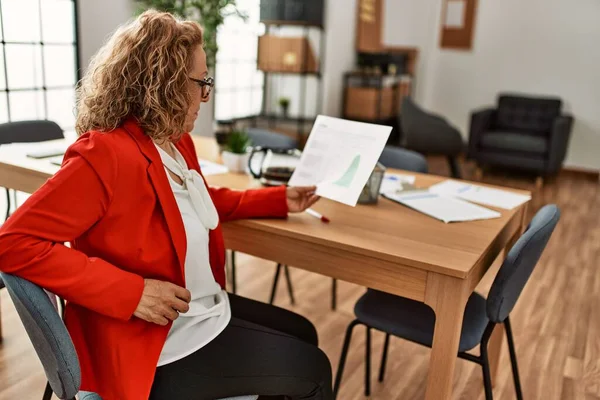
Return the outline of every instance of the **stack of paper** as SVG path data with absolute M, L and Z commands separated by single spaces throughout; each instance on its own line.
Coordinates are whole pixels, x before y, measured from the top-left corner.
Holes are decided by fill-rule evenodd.
M 494 207 L 510 210 L 530 200 L 531 196 L 518 194 L 504 190 L 489 188 L 451 180 L 448 180 L 432 186 L 428 189 L 434 193 L 448 196 L 457 197 L 469 201 Z
M 383 196 L 391 200 L 407 206 L 427 215 L 440 220 L 446 223 L 500 218 L 501 214 L 483 207 L 475 205 L 470 203 L 456 198 L 443 196 L 428 190 L 415 191 L 395 194 L 389 193 L 387 194 L 383 193 Z

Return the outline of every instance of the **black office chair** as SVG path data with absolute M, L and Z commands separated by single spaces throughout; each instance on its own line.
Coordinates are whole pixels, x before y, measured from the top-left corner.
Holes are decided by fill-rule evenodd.
M 402 128 L 403 139 L 403 146 L 407 148 L 423 154 L 442 155 L 446 157 L 448 161 L 452 176 L 456 178 L 460 178 L 461 174 L 457 158 L 462 152 L 464 145 L 460 132 L 445 119 L 440 116 L 427 112 L 421 108 L 409 97 L 405 97 L 402 103 L 400 119 L 400 124 Z
M 527 229 L 510 250 L 491 287 L 487 300 L 477 293 L 473 293 L 467 301 L 459 345 L 458 357 L 477 363 L 482 367 L 486 400 L 492 400 L 492 388 L 487 346 L 496 324 L 504 324 L 509 350 L 517 399 L 522 400 L 522 396 L 513 336 L 509 316 L 549 240 L 560 217 L 560 212 L 557 206 L 549 205 L 542 208 L 535 216 Z M 335 381 L 334 392 L 336 396 L 339 390 L 352 333 L 355 326 L 362 325 L 366 326 L 365 395 L 370 395 L 370 368 L 371 328 L 386 332 L 378 380 L 382 382 L 384 378 L 390 335 L 406 339 L 416 343 L 431 347 L 433 340 L 435 317 L 434 311 L 430 307 L 423 303 L 379 291 L 368 289 L 355 305 L 356 319 L 348 326 L 345 338 Z M 465 353 L 480 344 L 480 357 Z
M 46 120 L 33 120 L 31 121 L 22 121 L 0 124 L 0 145 L 14 143 L 29 143 L 42 142 L 50 140 L 63 139 L 64 137 L 63 130 L 54 122 Z M 6 188 L 7 204 L 6 220 L 10 216 L 11 204 L 10 190 Z M 16 195 L 16 191 L 13 191 L 14 195 L 14 207 L 16 208 L 17 204 Z

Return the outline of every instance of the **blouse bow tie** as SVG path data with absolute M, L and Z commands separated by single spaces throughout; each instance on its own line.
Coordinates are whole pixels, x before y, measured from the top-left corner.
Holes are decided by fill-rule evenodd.
M 163 162 L 165 167 L 174 174 L 180 178 L 187 189 L 191 199 L 192 204 L 200 220 L 207 229 L 214 229 L 217 227 L 219 220 L 217 211 L 201 176 L 197 171 L 184 168 L 177 161 L 170 157 L 163 157 Z

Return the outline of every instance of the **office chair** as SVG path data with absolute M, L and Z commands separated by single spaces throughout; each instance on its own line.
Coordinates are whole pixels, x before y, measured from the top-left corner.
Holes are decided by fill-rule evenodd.
M 56 296 L 48 293 L 38 286 L 24 279 L 8 274 L 0 273 L 0 277 L 5 283 L 11 298 L 44 369 L 48 382 L 42 400 L 50 400 L 53 393 L 61 399 L 76 399 L 76 395 L 79 400 L 102 400 L 97 393 L 79 391 L 81 380 L 81 372 L 77 355 L 69 334 L 58 311 L 55 301 Z M 250 395 L 226 398 L 221 400 L 255 400 L 257 396 Z M 64 303 L 60 298 L 61 310 L 64 310 Z
M 462 137 L 459 131 L 447 121 L 443 117 L 427 112 L 421 108 L 409 97 L 405 97 L 402 103 L 400 119 L 400 124 L 402 128 L 403 139 L 403 146 L 407 148 L 423 154 L 443 155 L 447 158 L 451 172 L 451 175 L 455 178 L 460 178 L 461 176 L 457 158 L 462 152 L 464 146 Z
M 517 400 L 523 400 L 514 342 L 509 316 L 551 236 L 560 217 L 560 211 L 556 205 L 546 205 L 535 215 L 527 229 L 510 250 L 493 283 L 487 299 L 474 292 L 467 301 L 459 345 L 458 357 L 479 364 L 482 368 L 486 400 L 492 400 L 492 388 L 487 346 L 496 324 L 504 324 L 506 332 Z M 364 325 L 366 329 L 365 396 L 370 395 L 370 371 L 371 329 L 376 329 L 386 333 L 379 374 L 379 383 L 384 379 L 390 335 L 393 335 L 428 347 L 432 347 L 435 321 L 435 315 L 432 309 L 423 303 L 379 291 L 369 289 L 356 303 L 354 310 L 356 318 L 347 328 L 334 387 L 334 394 L 338 393 L 353 330 L 356 325 Z M 480 357 L 465 353 L 480 344 Z
M 12 122 L 0 124 L 0 145 L 14 143 L 29 143 L 42 142 L 50 140 L 63 139 L 64 137 L 63 130 L 54 122 L 46 120 L 34 120 L 30 121 L 24 121 Z M 10 216 L 11 204 L 10 190 L 6 187 L 7 207 L 5 220 Z M 17 204 L 16 195 L 16 191 L 13 191 L 14 208 Z
M 398 169 L 420 173 L 428 173 L 428 166 L 426 158 L 417 152 L 401 148 L 390 146 L 386 146 L 383 151 L 378 161 L 387 168 Z

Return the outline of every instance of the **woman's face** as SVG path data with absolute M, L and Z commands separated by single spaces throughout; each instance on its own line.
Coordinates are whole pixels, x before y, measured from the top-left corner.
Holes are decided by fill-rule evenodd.
M 191 102 L 186 117 L 184 128 L 185 133 L 193 130 L 196 119 L 197 119 L 201 103 L 206 102 L 210 99 L 210 95 L 205 97 L 202 96 L 202 88 L 197 83 L 190 79 L 189 82 L 190 88 L 190 92 L 192 96 Z M 208 72 L 205 52 L 201 46 L 197 46 L 193 54 L 192 66 L 189 77 L 197 80 L 201 80 L 207 77 Z

